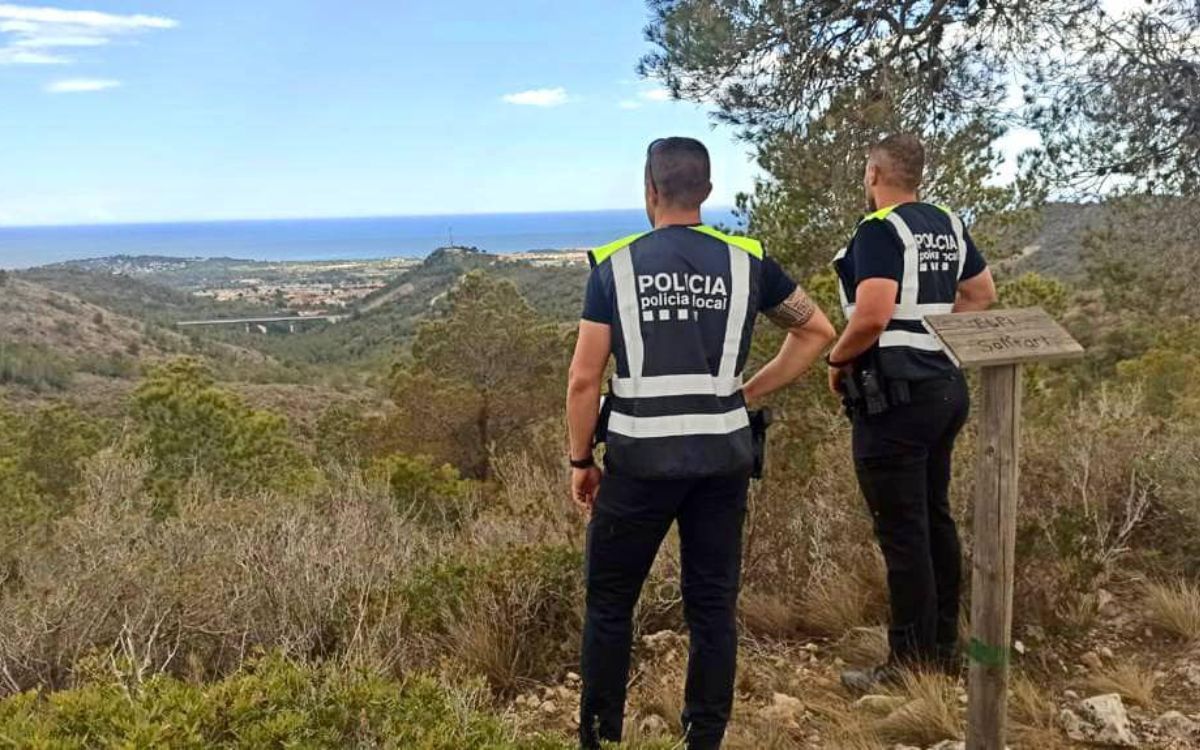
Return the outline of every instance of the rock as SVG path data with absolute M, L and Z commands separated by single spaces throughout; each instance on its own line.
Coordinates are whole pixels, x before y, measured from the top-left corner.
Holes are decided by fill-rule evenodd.
M 548 716 L 558 714 L 558 706 L 553 701 L 547 700 L 542 703 L 539 707 L 539 712 Z
M 1080 742 L 1086 741 L 1087 737 L 1086 727 L 1082 719 L 1070 709 L 1063 709 L 1059 714 L 1057 718 L 1057 723 L 1071 741 Z
M 758 716 L 765 720 L 782 724 L 790 728 L 798 728 L 800 719 L 804 716 L 804 706 L 800 700 L 792 696 L 781 693 L 774 693 L 771 703 L 758 711 Z
M 1105 617 L 1110 618 L 1120 613 L 1120 609 L 1113 594 L 1105 589 L 1098 589 L 1096 593 L 1097 612 Z
M 1096 743 L 1126 747 L 1137 747 L 1138 741 L 1131 728 L 1126 710 L 1119 695 L 1115 694 L 1104 694 L 1085 699 L 1080 705 L 1084 715 L 1095 731 L 1089 739 Z
M 1168 711 L 1151 723 L 1160 734 L 1173 739 L 1188 740 L 1197 737 L 1200 733 L 1200 724 L 1178 711 Z
M 1114 653 L 1109 647 L 1102 647 L 1097 651 L 1101 657 L 1106 660 L 1111 661 L 1115 658 Z
M 570 700 L 572 693 L 566 686 L 558 686 L 554 691 L 557 699 L 565 701 Z
M 1178 673 L 1191 685 L 1200 687 L 1200 664 L 1191 662 L 1178 669 Z
M 1080 697 L 1076 691 L 1068 689 L 1064 691 L 1063 695 L 1066 700 L 1073 702 L 1078 701 Z
M 965 742 L 953 740 L 943 740 L 930 748 L 929 750 L 965 750 L 966 746 Z
M 650 736 L 652 737 L 664 735 L 668 730 L 668 726 L 665 720 L 656 714 L 651 714 L 642 718 L 638 725 L 639 733 L 644 736 Z
M 1090 671 L 1099 671 L 1103 669 L 1103 662 L 1100 657 L 1096 652 L 1090 651 L 1080 656 L 1080 663 Z
M 920 750 L 922 749 L 917 747 L 901 744 L 897 744 L 892 746 L 891 750 Z
M 1016 640 L 1014 643 L 1014 649 L 1018 654 L 1023 655 L 1027 654 L 1027 649 L 1024 643 L 1020 640 Z
M 662 653 L 671 649 L 680 641 L 680 636 L 675 632 L 668 630 L 664 630 L 642 637 L 642 642 L 648 649 L 657 654 Z
M 569 685 L 577 685 L 581 683 L 581 677 L 577 673 L 571 672 L 566 673 L 566 683 Z
M 885 715 L 889 714 L 907 702 L 905 698 L 896 696 L 869 694 L 863 696 L 854 702 L 853 707 L 860 710 L 879 715 Z

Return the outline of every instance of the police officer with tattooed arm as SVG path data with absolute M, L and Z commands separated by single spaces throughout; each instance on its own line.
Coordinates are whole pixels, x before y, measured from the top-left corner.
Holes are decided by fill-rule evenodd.
M 882 682 L 895 681 L 900 667 L 937 668 L 956 674 L 961 565 L 959 539 L 948 499 L 954 442 L 968 415 L 968 390 L 963 376 L 923 324 L 924 316 L 986 309 L 997 299 L 992 276 L 961 219 L 948 209 L 918 200 L 924 165 L 924 148 L 918 137 L 894 134 L 870 149 L 864 179 L 870 213 L 859 224 L 852 241 L 834 260 L 848 326 L 828 356 L 830 387 L 842 397 L 853 422 L 852 450 L 858 482 L 873 517 L 875 533 L 885 560 L 891 607 L 890 656 L 886 665 L 842 673 L 843 684 L 852 691 L 865 692 Z
M 720 747 L 732 706 L 737 641 L 735 611 L 740 582 L 741 536 L 749 480 L 754 461 L 754 439 L 746 406 L 796 380 L 836 335 L 827 318 L 753 239 L 725 234 L 701 223 L 701 206 L 711 191 L 709 154 L 700 141 L 668 137 L 650 144 L 645 167 L 645 199 L 652 230 L 595 249 L 567 396 L 573 499 L 589 516 L 586 558 L 586 610 L 582 649 L 581 747 L 588 748 L 621 738 L 632 635 L 632 613 L 660 545 L 672 523 L 679 524 L 683 607 L 691 637 L 682 721 L 692 750 Z M 777 356 L 744 384 L 742 373 L 759 311 L 789 332 Z M 598 428 L 603 373 L 611 355 L 616 360 L 600 428 L 607 443 L 604 475 L 593 461 L 593 438 Z

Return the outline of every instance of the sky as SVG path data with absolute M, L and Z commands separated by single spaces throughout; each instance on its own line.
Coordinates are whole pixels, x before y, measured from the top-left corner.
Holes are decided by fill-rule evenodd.
M 0 225 L 63 224 L 221 219 L 443 214 L 631 208 L 641 205 L 641 166 L 646 144 L 657 136 L 690 134 L 707 142 L 714 160 L 714 205 L 730 205 L 738 192 L 751 189 L 756 170 L 747 148 L 697 104 L 671 101 L 659 84 L 636 77 L 635 64 L 649 48 L 642 31 L 648 20 L 644 0 L 353 0 L 46 0 L 54 5 L 0 0 Z M 999 144 L 1010 155 L 1037 140 L 1017 131 Z M 1107 0 L 1119 8 L 1135 0 Z
M 695 104 L 670 101 L 659 85 L 636 77 L 635 64 L 648 48 L 641 31 L 649 20 L 643 0 L 594 1 L 394 0 L 86 0 L 46 4 L 0 2 L 0 224 L 12 225 L 324 216 L 363 216 L 630 208 L 641 205 L 641 166 L 647 142 L 664 134 L 700 136 L 710 147 L 714 162 L 714 205 L 730 205 L 736 192 L 751 188 L 755 169 L 746 148 Z

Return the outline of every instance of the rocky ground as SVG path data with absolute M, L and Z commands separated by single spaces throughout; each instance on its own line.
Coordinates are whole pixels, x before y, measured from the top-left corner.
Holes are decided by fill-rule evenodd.
M 1099 616 L 1076 650 L 1068 643 L 1052 643 L 1035 629 L 1018 629 L 1009 711 L 1010 748 L 1122 747 L 1173 750 L 1200 748 L 1200 643 L 1184 644 L 1167 639 L 1141 624 L 1137 611 L 1103 592 Z M 859 697 L 850 696 L 839 686 L 838 673 L 849 663 L 871 662 L 883 648 L 883 629 L 859 628 L 837 641 L 766 642 L 747 637 L 741 650 L 736 705 L 726 747 L 734 749 L 831 748 L 849 750 L 954 750 L 962 747 L 967 698 L 965 680 L 915 675 L 902 686 Z M 625 741 L 632 747 L 671 747 L 670 740 L 679 737 L 682 684 L 687 655 L 687 636 L 670 630 L 642 636 L 636 646 Z M 560 684 L 533 687 L 516 697 L 512 710 L 523 730 L 573 734 L 578 726 L 579 676 L 569 672 Z

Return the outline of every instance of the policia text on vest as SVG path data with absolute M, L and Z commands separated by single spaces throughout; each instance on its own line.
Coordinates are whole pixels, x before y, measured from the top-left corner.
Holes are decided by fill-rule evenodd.
M 746 404 L 792 382 L 817 358 L 834 335 L 828 321 L 754 239 L 726 235 L 701 223 L 700 206 L 710 190 L 708 154 L 696 140 L 673 138 L 654 142 L 647 155 L 645 178 L 647 212 L 654 229 L 595 249 L 568 392 L 573 498 L 590 515 L 586 555 L 586 611 L 582 650 L 581 746 L 594 749 L 602 740 L 620 741 L 630 657 L 633 609 L 657 551 L 671 524 L 678 523 L 681 543 L 682 591 L 691 647 L 682 719 L 689 748 L 719 748 L 732 705 L 737 638 L 735 612 L 740 577 L 741 535 L 748 483 L 754 460 L 754 440 Z M 757 313 L 763 312 L 790 331 L 781 353 L 746 382 L 743 373 Z M 606 400 L 606 472 L 602 477 L 591 456 L 605 368 L 611 356 L 616 365 Z
M 940 342 L 925 329 L 924 317 L 988 307 L 996 296 L 990 272 L 961 219 L 951 210 L 917 200 L 924 157 L 921 143 L 912 136 L 891 136 L 871 149 L 863 185 L 873 210 L 859 224 L 850 243 L 834 260 L 847 328 L 829 355 L 831 387 L 842 397 L 852 424 L 852 452 L 855 470 L 887 568 L 891 610 L 888 663 L 870 669 L 845 671 L 842 682 L 853 691 L 865 691 L 896 677 L 900 666 L 932 666 L 957 674 L 961 666 L 957 654 L 961 560 L 959 540 L 948 497 L 954 442 L 968 415 L 968 393 L 963 375 L 946 355 Z

